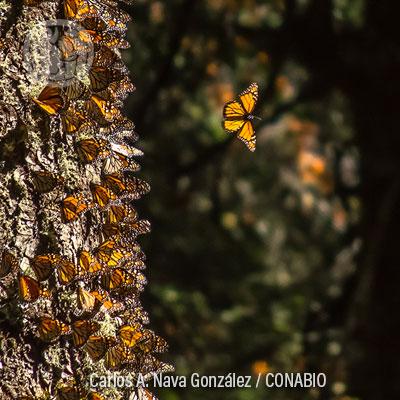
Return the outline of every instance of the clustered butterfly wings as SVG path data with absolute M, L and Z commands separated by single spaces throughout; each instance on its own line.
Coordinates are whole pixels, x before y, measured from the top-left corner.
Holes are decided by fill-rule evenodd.
M 137 140 L 133 123 L 121 112 L 122 100 L 135 89 L 117 49 L 129 46 L 124 37 L 130 16 L 116 7 L 118 2 L 110 0 L 63 0 L 64 17 L 77 22 L 83 27 L 76 36 L 66 33 L 56 42 L 62 61 L 76 60 L 76 55 L 84 55 L 91 43 L 94 52 L 92 64 L 87 68 L 85 77 L 77 76 L 62 85 L 49 81 L 32 100 L 37 110 L 59 122 L 62 130 L 72 140 L 77 163 L 83 168 L 91 168 L 90 163 L 101 169 L 101 174 L 87 187 L 71 187 L 68 177 L 62 177 L 51 171 L 33 171 L 31 180 L 39 194 L 47 193 L 62 185 L 68 192 L 60 199 L 61 219 L 73 229 L 78 226 L 84 215 L 89 212 L 86 220 L 101 218 L 94 230 L 100 234 L 97 244 L 89 248 L 79 248 L 75 257 L 68 257 L 52 252 L 37 255 L 30 260 L 28 271 L 18 277 L 20 298 L 27 303 L 50 300 L 56 291 L 73 294 L 75 309 L 65 318 L 59 315 L 42 315 L 37 324 L 37 336 L 46 343 L 69 340 L 78 352 L 85 353 L 95 362 L 103 360 L 106 368 L 112 370 L 127 368 L 146 373 L 167 370 L 165 364 L 153 357 L 152 353 L 166 350 L 166 342 L 141 325 L 149 322 L 147 314 L 140 305 L 139 294 L 147 283 L 143 273 L 145 256 L 135 241 L 137 236 L 150 232 L 150 222 L 139 218 L 131 203 L 151 191 L 148 183 L 132 174 L 141 168 L 134 158 L 144 153 L 130 145 Z M 74 398 L 101 399 L 101 394 L 88 391 L 75 382 L 62 382 L 57 388 L 57 398 L 66 399 Z M 118 316 L 115 334 L 108 333 L 101 328 L 104 313 Z M 8 274 L 14 264 L 13 259 L 5 255 L 0 274 Z M 138 391 L 141 399 L 156 399 L 144 389 Z

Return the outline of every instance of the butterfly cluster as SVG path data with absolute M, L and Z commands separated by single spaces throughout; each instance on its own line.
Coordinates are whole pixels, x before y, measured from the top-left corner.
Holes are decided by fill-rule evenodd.
M 145 268 L 145 256 L 137 242 L 137 237 L 150 231 L 150 221 L 140 219 L 132 203 L 151 191 L 149 184 L 133 174 L 141 168 L 134 157 L 141 156 L 142 152 L 130 144 L 137 139 L 132 121 L 123 116 L 121 109 L 125 97 L 134 90 L 126 68 L 120 57 L 119 49 L 128 47 L 125 36 L 130 16 L 119 8 L 115 0 L 63 0 L 62 5 L 65 18 L 78 23 L 83 27 L 78 38 L 65 35 L 57 40 L 62 59 L 69 60 L 87 49 L 86 43 L 91 43 L 94 49 L 93 62 L 87 69 L 85 76 L 77 75 L 66 84 L 48 83 L 37 97 L 32 98 L 32 105 L 58 124 L 65 135 L 73 138 L 73 154 L 82 166 L 98 163 L 100 172 L 86 189 L 63 195 L 59 205 L 59 215 L 64 224 L 91 224 L 90 228 L 97 231 L 99 243 L 93 248 L 81 248 L 72 258 L 54 252 L 40 252 L 29 260 L 29 267 L 22 272 L 19 267 L 19 261 L 8 248 L 1 254 L 0 282 L 4 282 L 12 275 L 17 276 L 19 298 L 26 306 L 43 303 L 47 311 L 33 317 L 32 331 L 36 338 L 47 345 L 61 344 L 70 348 L 84 360 L 99 363 L 108 371 L 130 371 L 143 375 L 172 370 L 170 366 L 154 356 L 167 350 L 167 342 L 145 326 L 149 318 L 140 303 L 140 295 L 147 282 L 142 272 Z M 58 399 L 103 399 L 100 394 L 86 390 L 79 382 L 83 378 L 77 370 L 72 377 L 56 383 L 54 390 Z M 46 169 L 32 172 L 31 181 L 38 195 L 54 191 L 65 184 L 67 179 Z M 140 389 L 139 398 L 156 399 L 146 389 Z M 90 219 L 81 219 L 86 212 L 92 214 Z M 30 6 L 40 2 L 29 2 Z

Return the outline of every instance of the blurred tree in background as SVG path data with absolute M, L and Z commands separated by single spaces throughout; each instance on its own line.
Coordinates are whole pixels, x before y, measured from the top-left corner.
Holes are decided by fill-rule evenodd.
M 399 325 L 397 237 L 399 222 L 399 140 L 397 114 L 399 91 L 400 35 L 396 31 L 397 21 L 389 0 L 203 0 L 137 0 L 131 10 L 135 21 L 130 33 L 133 46 L 125 55 L 138 89 L 127 108 L 143 139 L 142 144 L 147 155 L 143 170 L 153 189 L 142 213 L 153 220 L 153 232 L 145 247 L 149 258 L 150 294 L 146 300 L 156 328 L 167 337 L 170 344 L 169 360 L 177 365 L 177 374 L 208 374 L 306 371 L 326 372 L 330 385 L 322 390 L 177 390 L 164 390 L 160 397 L 166 399 L 316 399 L 400 399 L 399 364 L 393 355 L 400 352 L 394 333 Z M 222 106 L 253 81 L 259 83 L 261 96 L 255 113 L 263 118 L 257 125 L 257 151 L 253 154 L 221 128 Z

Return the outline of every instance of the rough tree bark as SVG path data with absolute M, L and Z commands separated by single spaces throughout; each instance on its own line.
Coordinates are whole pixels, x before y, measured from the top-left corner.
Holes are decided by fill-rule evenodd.
M 32 398 L 39 399 L 57 398 L 64 399 L 108 398 L 115 399 L 135 397 L 141 389 L 108 387 L 96 394 L 88 387 L 88 377 L 92 374 L 107 376 L 115 372 L 137 382 L 140 373 L 148 378 L 150 373 L 169 370 L 170 366 L 156 359 L 153 354 L 166 350 L 165 342 L 144 326 L 148 321 L 147 315 L 140 305 L 139 296 L 145 282 L 141 271 L 144 267 L 144 256 L 136 240 L 137 235 L 149 232 L 149 222 L 138 219 L 132 203 L 148 191 L 148 185 L 131 174 L 139 168 L 132 157 L 142 153 L 130 145 L 136 138 L 132 123 L 121 115 L 122 101 L 133 88 L 119 54 L 119 48 L 127 47 L 124 37 L 129 16 L 113 1 L 80 0 L 50 1 L 30 0 L 20 1 L 2 0 L 0 4 L 0 160 L 0 399 Z

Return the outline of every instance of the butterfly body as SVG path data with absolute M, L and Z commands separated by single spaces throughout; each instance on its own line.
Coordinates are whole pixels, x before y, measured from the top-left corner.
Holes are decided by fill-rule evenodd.
M 223 127 L 227 132 L 236 134 L 239 139 L 244 142 L 247 147 L 250 151 L 254 151 L 256 147 L 256 140 L 255 131 L 253 125 L 253 120 L 258 118 L 253 113 L 258 97 L 258 83 L 252 83 L 249 87 L 240 94 L 238 99 L 230 101 L 225 104 L 223 111 Z

